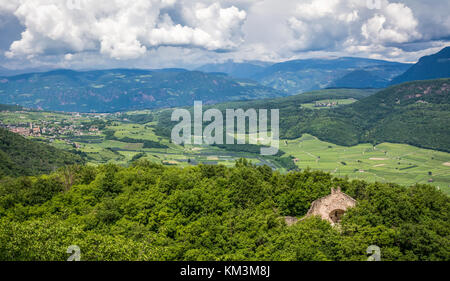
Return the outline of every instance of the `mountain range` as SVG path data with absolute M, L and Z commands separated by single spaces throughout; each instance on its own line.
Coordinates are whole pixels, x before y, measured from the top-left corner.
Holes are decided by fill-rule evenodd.
M 204 65 L 196 69 L 199 71 L 210 73 L 224 73 L 230 76 L 235 78 L 248 79 L 253 79 L 254 76 L 264 71 L 269 66 L 273 65 L 273 63 L 260 61 L 256 61 L 236 63 L 231 60 L 223 63 L 209 64 Z
M 347 74 L 341 78 L 336 80 L 329 85 L 328 88 L 384 88 L 389 84 L 389 80 L 377 76 L 371 72 L 364 70 L 356 70 Z
M 334 81 L 356 70 L 363 70 L 384 79 L 389 80 L 406 71 L 411 65 L 377 60 L 358 58 L 339 58 L 337 59 L 314 59 L 290 61 L 276 64 L 268 68 L 263 72 L 255 76 L 255 79 L 264 85 L 292 94 L 326 88 L 332 85 Z M 369 79 L 356 88 L 375 88 L 379 85 L 373 85 Z
M 273 64 L 265 67 L 261 63 L 257 64 L 247 63 L 236 63 L 228 62 L 224 64 L 207 65 L 199 69 L 209 72 L 223 72 L 231 76 L 243 77 L 242 73 L 246 73 L 245 77 L 256 81 L 262 84 L 290 94 L 295 94 L 308 91 L 321 89 L 329 87 L 356 88 L 383 88 L 389 85 L 390 81 L 395 77 L 405 72 L 412 65 L 400 63 L 362 58 L 343 57 L 345 58 L 295 60 Z M 352 79 L 356 76 L 360 77 L 357 79 Z M 361 78 L 361 73 L 365 74 Z
M 198 69 L 207 72 L 222 72 L 234 77 L 249 78 L 262 84 L 290 94 L 295 94 L 308 91 L 326 88 L 384 88 L 389 86 L 417 80 L 426 80 L 450 77 L 450 47 L 446 47 L 436 54 L 423 57 L 415 64 L 409 64 L 362 58 L 347 57 L 341 58 L 319 59 L 294 60 L 273 64 L 265 64 L 261 62 L 234 63 L 230 61 L 222 64 L 209 64 Z
M 422 58 L 414 65 L 371 59 L 346 57 L 342 58 L 296 60 L 273 64 L 257 61 L 240 63 L 228 62 L 221 64 L 210 64 L 193 71 L 182 69 L 143 70 L 135 69 L 120 69 L 85 71 L 60 70 L 0 77 L 0 103 L 21 105 L 30 108 L 59 111 L 86 112 L 111 112 L 186 106 L 191 106 L 195 100 L 202 100 L 204 104 L 215 104 L 228 101 L 249 100 L 281 97 L 324 88 L 334 88 L 379 89 L 408 80 L 423 80 L 450 77 L 450 46 L 436 54 Z
M 260 85 L 253 81 L 242 79 L 234 79 L 223 74 L 210 74 L 197 71 L 189 71 L 182 69 L 166 69 L 153 71 L 147 70 L 125 69 L 114 69 L 112 70 L 104 70 L 80 72 L 69 70 L 58 70 L 49 72 L 26 74 L 9 77 L 0 77 L 0 103 L 7 104 L 18 104 L 26 107 L 47 110 L 74 112 L 109 112 L 170 107 L 185 106 L 193 104 L 194 100 L 202 100 L 205 104 L 209 104 L 233 100 L 243 100 L 279 97 L 287 94 L 271 88 Z
M 0 66 L 0 76 L 12 76 L 30 73 L 35 73 L 46 72 L 50 71 L 55 69 L 54 68 L 46 67 L 36 67 L 20 69 L 11 69 Z

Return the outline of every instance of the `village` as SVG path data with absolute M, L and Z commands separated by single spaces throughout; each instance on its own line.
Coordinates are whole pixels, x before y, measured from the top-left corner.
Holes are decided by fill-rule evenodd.
M 71 140 L 72 137 L 89 136 L 95 136 L 101 133 L 99 127 L 94 125 L 70 123 L 75 119 L 81 118 L 81 116 L 74 114 L 70 119 L 70 121 L 59 120 L 56 118 L 52 121 L 50 117 L 46 120 L 35 120 L 32 122 L 18 121 L 14 123 L 11 122 L 5 123 L 0 119 L 0 126 L 12 132 L 20 135 L 24 137 L 42 138 L 47 140 L 51 143 L 57 140 L 62 141 L 69 145 L 73 146 L 75 148 L 79 148 L 79 145 Z M 28 113 L 24 111 L 23 113 Z
M 315 105 L 316 108 L 323 108 L 327 107 L 330 108 L 339 106 L 339 102 L 335 101 L 333 102 L 316 102 Z
M 48 122 L 44 122 L 41 124 L 32 124 L 34 123 L 24 124 L 9 125 L 0 124 L 3 127 L 14 133 L 20 134 L 24 137 L 42 137 L 57 138 L 62 135 L 69 136 L 79 136 L 94 135 L 98 135 L 99 130 L 96 126 L 87 127 L 83 125 L 76 126 L 74 125 L 68 125 L 60 127 L 55 126 L 58 122 L 51 124 L 54 126 L 49 126 Z

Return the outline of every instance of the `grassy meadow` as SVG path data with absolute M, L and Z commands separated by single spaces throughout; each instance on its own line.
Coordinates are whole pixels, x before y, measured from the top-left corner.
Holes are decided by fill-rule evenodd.
M 417 183 L 424 184 L 428 183 L 440 188 L 448 194 L 450 193 L 450 168 L 448 162 L 450 162 L 450 154 L 448 153 L 431 150 L 423 149 L 404 144 L 399 144 L 385 143 L 375 146 L 368 144 L 362 144 L 350 147 L 344 147 L 321 141 L 310 135 L 305 135 L 297 140 L 284 140 L 280 142 L 280 149 L 293 156 L 298 159 L 297 166 L 302 169 L 308 168 L 326 171 L 341 177 L 347 176 L 351 179 L 360 179 L 372 182 L 392 182 L 407 185 L 411 185 Z

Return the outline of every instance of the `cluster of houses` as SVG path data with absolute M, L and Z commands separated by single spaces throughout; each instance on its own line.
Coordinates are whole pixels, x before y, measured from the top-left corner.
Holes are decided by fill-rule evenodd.
M 81 147 L 79 146 L 81 145 L 61 136 L 89 136 L 98 135 L 101 131 L 95 126 L 89 126 L 81 125 L 77 126 L 73 125 L 66 125 L 62 126 L 60 122 L 54 122 L 42 121 L 39 125 L 31 123 L 15 124 L 3 124 L 0 120 L 0 126 L 12 132 L 20 135 L 24 137 L 43 137 L 49 140 L 51 143 L 57 140 L 65 142 L 68 145 L 72 146 L 77 149 Z
M 3 127 L 14 133 L 20 134 L 21 135 L 25 137 L 41 137 L 43 132 L 43 130 L 38 126 L 34 127 L 30 122 L 29 126 L 24 124 L 14 125 L 4 125 Z
M 333 107 L 335 107 L 339 105 L 339 103 L 335 101 L 336 102 L 316 102 L 315 105 L 316 108 Z
M 32 123 L 26 124 L 20 124 L 12 125 L 8 124 L 6 125 L 0 124 L 4 127 L 10 131 L 21 135 L 25 137 L 41 137 L 43 136 L 55 138 L 62 135 L 82 136 L 91 135 L 96 135 L 99 133 L 99 129 L 97 127 L 93 126 L 86 128 L 82 125 L 78 126 L 72 125 L 60 126 L 62 127 L 55 126 L 60 122 L 51 123 L 52 126 L 48 126 L 51 124 L 48 122 L 43 122 L 42 124 L 36 125 Z

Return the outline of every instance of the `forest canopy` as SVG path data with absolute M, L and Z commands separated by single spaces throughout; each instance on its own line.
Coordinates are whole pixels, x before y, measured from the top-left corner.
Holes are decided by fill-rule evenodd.
M 381 260 L 450 260 L 450 200 L 444 193 L 429 185 L 416 185 L 409 188 L 393 184 L 371 183 L 335 178 L 326 173 L 310 170 L 281 174 L 266 166 L 257 167 L 242 158 L 232 167 L 200 165 L 186 168 L 169 167 L 139 160 L 128 168 L 110 164 L 98 167 L 80 166 L 69 166 L 49 175 L 35 177 L 5 178 L 0 181 L 0 260 L 68 260 L 67 248 L 72 245 L 80 246 L 82 260 L 94 261 L 101 260 L 215 261 L 241 261 L 264 260 L 286 261 L 367 260 L 366 250 L 371 244 L 381 247 Z M 357 200 L 357 206 L 349 210 L 337 228 L 318 218 L 307 218 L 288 228 L 283 216 L 303 217 L 314 200 L 329 194 L 331 187 L 340 186 L 344 192 Z

